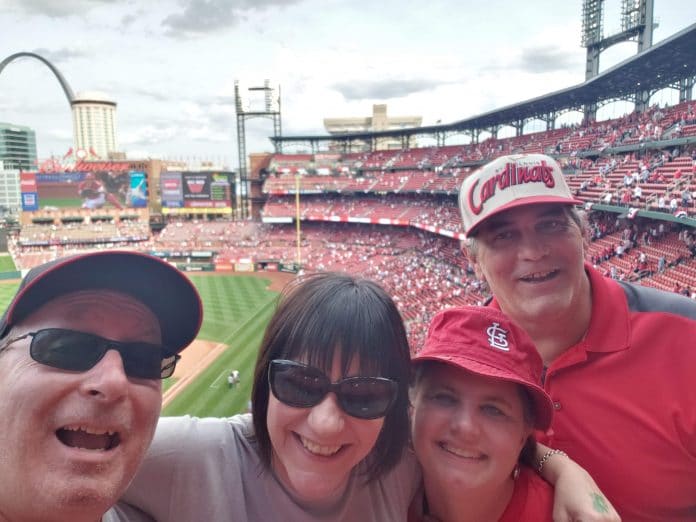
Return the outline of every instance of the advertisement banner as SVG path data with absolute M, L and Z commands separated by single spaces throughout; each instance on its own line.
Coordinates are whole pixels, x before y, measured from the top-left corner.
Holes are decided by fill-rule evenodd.
M 38 197 L 36 192 L 21 192 L 22 210 L 25 211 L 36 211 L 39 209 L 38 202 Z
M 160 185 L 162 202 L 162 206 L 166 208 L 179 208 L 183 207 L 183 197 L 182 176 L 182 172 L 162 172 L 160 175 Z
M 199 173 L 189 172 L 183 172 L 183 194 L 185 206 L 189 206 L 189 201 L 210 201 L 210 174 L 206 172 Z
M 211 176 L 210 195 L 212 201 L 224 201 L 227 205 L 231 207 L 231 196 L 230 173 L 212 173 Z
M 20 172 L 20 191 L 23 193 L 37 193 L 36 173 L 32 172 Z
M 182 172 L 183 200 L 184 207 L 197 209 L 206 208 L 220 209 L 231 208 L 231 200 L 230 173 L 222 172 Z
M 109 171 L 69 172 L 53 172 L 23 173 L 21 178 L 22 192 L 35 194 L 34 210 L 49 208 L 76 208 L 91 209 L 114 208 L 118 209 L 131 208 L 141 208 L 147 206 L 147 177 L 145 172 Z M 31 190 L 33 182 L 35 189 Z M 34 177 L 33 181 L 30 176 Z
M 193 213 L 207 215 L 232 215 L 233 209 L 228 207 L 222 208 L 195 207 L 177 208 L 170 208 L 162 207 L 162 215 L 189 215 Z
M 129 207 L 136 208 L 146 208 L 148 201 L 148 190 L 145 172 L 132 171 L 129 173 L 130 179 L 129 191 L 127 196 Z

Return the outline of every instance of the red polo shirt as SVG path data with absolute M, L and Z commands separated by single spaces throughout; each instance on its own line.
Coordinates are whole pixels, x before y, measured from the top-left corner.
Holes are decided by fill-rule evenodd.
M 623 285 L 604 277 L 587 265 L 592 291 L 592 312 L 590 326 L 585 339 L 562 354 L 548 368 L 544 385 L 555 404 L 554 422 L 547 437 L 540 436 L 539 440 L 553 448 L 563 449 L 590 473 L 624 519 L 631 521 L 677 521 L 696 520 L 696 303 L 681 296 L 632 285 Z

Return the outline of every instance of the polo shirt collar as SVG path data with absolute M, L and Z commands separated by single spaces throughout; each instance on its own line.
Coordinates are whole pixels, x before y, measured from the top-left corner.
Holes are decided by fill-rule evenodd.
M 624 292 L 620 285 L 611 279 L 603 276 L 588 263 L 585 263 L 585 269 L 591 285 L 592 301 L 592 312 L 587 335 L 575 346 L 590 352 L 612 352 L 621 351 L 629 348 L 630 334 L 630 316 Z M 494 297 L 488 305 L 500 309 L 499 303 Z
M 614 352 L 629 349 L 630 339 L 630 314 L 626 298 L 622 287 L 615 281 L 602 275 L 587 262 L 585 268 L 590 281 L 592 296 L 592 312 L 588 332 L 584 340 L 579 343 L 588 351 L 597 352 Z

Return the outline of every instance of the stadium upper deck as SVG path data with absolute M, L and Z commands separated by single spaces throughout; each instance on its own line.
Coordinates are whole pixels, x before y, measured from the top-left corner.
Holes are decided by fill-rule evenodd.
M 604 102 L 623 99 L 632 99 L 639 92 L 654 93 L 664 88 L 680 86 L 680 101 L 688 101 L 696 75 L 696 62 L 693 58 L 693 51 L 696 47 L 696 23 L 674 35 L 579 85 L 449 124 L 378 132 L 323 136 L 312 135 L 270 137 L 279 153 L 285 144 L 296 143 L 307 144 L 314 153 L 332 143 L 338 143 L 342 152 L 347 153 L 354 151 L 356 145 L 367 144 L 371 146 L 378 142 L 378 138 L 390 137 L 399 139 L 406 145 L 414 136 L 431 136 L 439 146 L 443 146 L 449 136 L 456 134 L 470 134 L 476 141 L 481 132 L 490 131 L 494 135 L 500 126 L 509 125 L 515 127 L 520 135 L 526 121 L 537 119 L 547 122 L 547 129 L 553 129 L 556 117 L 564 112 L 572 110 L 586 111 L 590 107 L 595 107 Z
M 462 181 L 472 169 L 500 155 L 527 152 L 541 152 L 555 155 L 566 169 L 569 184 L 579 198 L 593 205 L 603 205 L 623 214 L 628 206 L 643 215 L 657 211 L 653 218 L 680 219 L 682 223 L 696 225 L 696 221 L 684 216 L 696 216 L 694 175 L 696 167 L 696 102 L 688 101 L 672 107 L 653 107 L 644 112 L 633 112 L 621 118 L 504 139 L 491 138 L 479 144 L 331 155 L 321 154 L 275 155 L 270 159 L 262 191 L 269 197 L 261 214 L 265 222 L 291 222 L 298 211 L 293 196 L 298 186 L 301 195 L 299 219 L 315 221 L 353 221 L 415 226 L 453 237 L 459 237 L 460 225 L 456 210 L 456 194 Z

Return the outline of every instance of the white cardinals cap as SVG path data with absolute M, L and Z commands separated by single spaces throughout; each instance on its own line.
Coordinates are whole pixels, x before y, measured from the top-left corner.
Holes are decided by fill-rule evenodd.
M 557 162 L 551 157 L 541 154 L 520 154 L 499 157 L 474 172 L 463 181 L 459 195 L 459 204 L 465 233 L 468 238 L 474 235 L 477 228 L 488 218 L 509 209 L 530 204 L 549 203 L 557 203 L 573 205 L 583 203 L 573 197 L 565 181 L 563 172 Z

